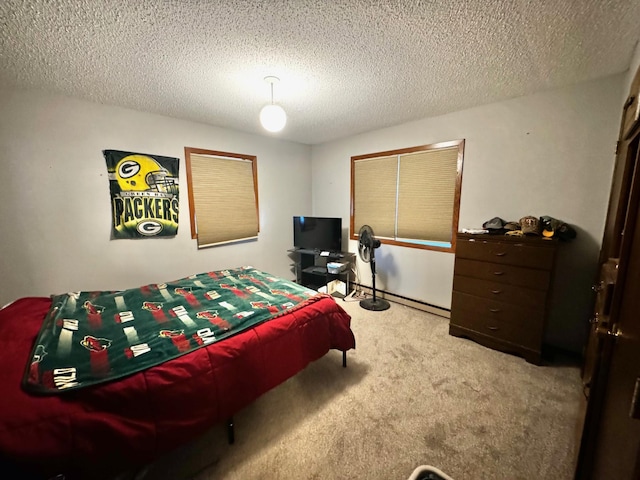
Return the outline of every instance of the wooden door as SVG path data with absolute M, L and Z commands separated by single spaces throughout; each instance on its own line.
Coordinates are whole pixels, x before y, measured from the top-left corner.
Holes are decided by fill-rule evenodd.
M 616 151 L 616 155 L 605 227 L 599 259 L 600 269 L 599 278 L 593 288 L 596 293 L 594 312 L 591 321 L 588 339 L 584 352 L 584 359 L 582 377 L 586 395 L 590 394 L 596 368 L 601 358 L 603 346 L 602 339 L 597 332 L 608 329 L 609 314 L 603 315 L 601 309 L 605 301 L 610 301 L 617 274 L 617 266 L 613 276 L 609 267 L 613 263 L 617 264 L 620 255 L 630 203 L 630 197 L 632 189 L 632 182 L 637 160 L 637 140 L 632 139 L 637 136 L 638 124 L 640 120 L 640 67 L 632 83 L 628 97 L 624 103 Z
M 626 181 L 627 192 L 612 192 L 612 198 L 624 199 L 624 204 L 609 208 L 623 217 L 618 223 L 619 232 L 614 232 L 608 238 L 613 239 L 619 238 L 619 248 L 607 252 L 619 254 L 617 258 L 610 258 L 603 264 L 596 306 L 596 316 L 590 340 L 596 354 L 591 363 L 585 363 L 585 372 L 590 375 L 590 392 L 581 447 L 576 473 L 576 479 L 611 479 L 622 480 L 640 479 L 640 464 L 637 457 L 640 452 L 640 167 L 638 163 L 640 136 L 636 128 L 635 136 L 624 140 L 625 157 L 631 163 Z M 607 228 L 616 223 L 607 221 Z

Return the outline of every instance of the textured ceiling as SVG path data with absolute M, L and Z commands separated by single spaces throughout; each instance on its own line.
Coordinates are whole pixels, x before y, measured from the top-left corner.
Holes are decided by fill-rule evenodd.
M 308 144 L 320 143 L 395 124 L 614 74 L 627 70 L 636 43 L 640 36 L 640 0 L 269 0 L 1 0 L 0 5 L 0 86 L 47 90 L 95 101 L 266 135 L 257 122 L 260 108 L 271 100 L 269 86 L 262 78 L 272 74 L 282 79 L 275 89 L 275 100 L 288 112 L 288 124 L 281 133 L 267 135 Z

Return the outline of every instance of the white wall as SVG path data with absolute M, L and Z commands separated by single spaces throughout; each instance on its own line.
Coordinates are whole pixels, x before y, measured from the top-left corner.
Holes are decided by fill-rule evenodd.
M 2 186 L 0 190 L 0 306 L 22 296 L 42 296 L 76 290 L 98 290 L 131 288 L 149 283 L 172 280 L 194 273 L 244 265 L 252 265 L 277 275 L 293 278 L 286 250 L 292 246 L 292 215 L 311 212 L 311 163 L 309 146 L 241 133 L 177 119 L 41 93 L 0 89 L 0 175 Z M 258 241 L 199 250 L 191 238 L 184 157 L 184 146 L 257 155 L 261 231 Z M 101 152 L 104 148 L 180 157 L 180 223 L 178 235 L 171 239 L 110 240 L 110 200 L 106 164 Z
M 312 148 L 313 206 L 315 215 L 342 216 L 344 224 L 348 225 L 350 206 L 350 156 L 457 139 L 466 139 L 459 228 L 480 227 L 484 221 L 497 216 L 509 221 L 528 215 L 549 215 L 574 225 L 579 233 L 575 241 L 561 246 L 554 295 L 554 309 L 547 335 L 547 343 L 580 352 L 586 333 L 586 324 L 591 308 L 591 291 L 605 220 L 614 156 L 614 148 L 621 114 L 620 103 L 623 74 L 596 81 L 501 102 L 379 130 Z M 449 309 L 451 302 L 454 254 L 383 245 L 376 253 L 378 269 L 377 286 L 381 289 Z M 360 264 L 360 281 L 370 285 L 369 266 Z M 350 251 L 356 251 L 356 242 L 350 241 Z

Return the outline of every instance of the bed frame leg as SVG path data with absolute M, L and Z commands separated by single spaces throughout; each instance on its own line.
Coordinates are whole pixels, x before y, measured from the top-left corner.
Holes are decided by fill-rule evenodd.
M 343 360 L 342 364 L 343 368 L 346 368 L 347 366 L 347 356 L 346 351 L 344 351 L 342 352 Z
M 228 444 L 234 444 L 235 439 L 234 426 L 233 417 L 228 418 L 227 427 Z

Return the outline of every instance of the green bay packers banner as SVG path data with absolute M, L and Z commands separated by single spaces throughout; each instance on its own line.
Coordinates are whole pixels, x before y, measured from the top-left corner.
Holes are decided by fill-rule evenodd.
M 107 164 L 111 197 L 112 223 L 112 239 L 130 238 L 142 238 L 176 236 L 178 228 L 179 192 L 179 159 L 170 157 L 104 149 L 103 153 Z

